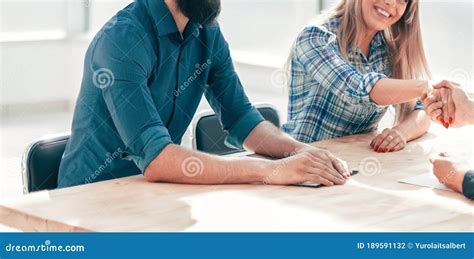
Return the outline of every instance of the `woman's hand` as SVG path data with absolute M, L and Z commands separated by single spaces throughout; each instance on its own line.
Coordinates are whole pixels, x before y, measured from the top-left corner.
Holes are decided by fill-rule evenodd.
M 441 183 L 445 185 L 449 188 L 455 191 L 462 193 L 462 185 L 465 173 L 469 170 L 469 166 L 465 163 L 460 162 L 456 162 L 445 153 L 441 153 L 435 158 L 429 160 L 433 165 L 433 171 L 435 175 Z
M 370 145 L 376 152 L 393 152 L 398 151 L 402 149 L 406 146 L 407 142 L 407 137 L 400 131 L 396 129 L 388 129 L 388 128 L 383 130 L 380 134 L 373 139 Z
M 473 123 L 474 111 L 473 112 L 474 102 L 470 100 L 467 94 L 459 87 L 454 83 L 447 81 L 443 81 L 438 84 L 433 86 L 434 90 L 432 94 L 423 97 L 423 102 L 425 106 L 425 110 L 432 120 L 441 124 L 446 128 L 450 126 L 455 127 L 461 127 Z M 446 121 L 445 117 L 449 117 Z

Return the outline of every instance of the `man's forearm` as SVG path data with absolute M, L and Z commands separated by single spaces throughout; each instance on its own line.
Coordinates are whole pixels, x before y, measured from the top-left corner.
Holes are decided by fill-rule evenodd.
M 224 157 L 210 155 L 200 152 L 186 149 L 176 145 L 170 144 L 164 148 L 158 157 L 153 160 L 147 168 L 144 174 L 146 179 L 151 182 L 166 182 L 181 183 L 204 184 L 221 184 L 261 182 L 265 177 L 266 167 L 270 161 L 245 157 L 232 159 Z
M 265 121 L 256 126 L 250 133 L 246 139 L 244 143 L 245 148 L 259 154 L 276 158 L 280 158 L 287 157 L 299 150 L 308 147 L 309 145 L 297 141 L 290 136 L 279 129 L 269 122 Z
M 416 139 L 424 135 L 429 128 L 431 120 L 424 110 L 417 110 L 410 112 L 399 124 L 394 127 L 394 129 L 398 130 L 404 134 L 407 139 L 405 140 L 410 141 Z
M 409 102 L 414 100 L 420 97 L 429 90 L 429 81 L 411 80 L 407 80 L 389 79 L 385 78 L 378 81 L 371 91 L 369 95 L 371 99 L 375 102 L 380 105 L 386 105 L 399 104 Z

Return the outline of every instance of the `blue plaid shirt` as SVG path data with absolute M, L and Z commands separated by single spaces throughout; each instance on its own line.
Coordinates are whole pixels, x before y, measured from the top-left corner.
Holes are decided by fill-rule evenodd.
M 283 130 L 291 135 L 297 140 L 308 143 L 320 140 L 373 131 L 377 128 L 379 122 L 387 110 L 387 106 L 378 105 L 370 99 L 369 94 L 377 81 L 385 77 L 390 77 L 392 72 L 388 48 L 381 32 L 377 33 L 371 43 L 368 59 L 358 48 L 348 51 L 348 62 L 343 59 L 336 36 L 339 23 L 338 18 L 333 18 L 323 25 L 306 27 L 298 36 L 291 59 L 291 75 L 289 89 L 288 122 L 282 126 Z M 423 109 L 422 104 L 418 101 L 415 109 Z

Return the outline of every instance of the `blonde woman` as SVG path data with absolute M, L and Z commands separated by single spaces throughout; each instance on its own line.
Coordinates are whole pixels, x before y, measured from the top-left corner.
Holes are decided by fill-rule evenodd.
M 325 15 L 325 19 L 317 25 L 306 27 L 299 35 L 292 50 L 290 65 L 288 122 L 282 126 L 284 130 L 300 141 L 309 142 L 377 130 L 378 124 L 390 105 L 397 105 L 397 113 L 395 127 L 385 130 L 373 139 L 370 145 L 376 152 L 391 152 L 403 149 L 407 142 L 422 136 L 429 128 L 430 119 L 426 114 L 419 99 L 430 87 L 428 82 L 429 72 L 421 38 L 418 0 L 342 0 L 335 8 Z

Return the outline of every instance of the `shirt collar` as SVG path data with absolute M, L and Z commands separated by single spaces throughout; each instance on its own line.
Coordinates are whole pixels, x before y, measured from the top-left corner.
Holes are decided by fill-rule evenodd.
M 372 47 L 379 47 L 383 45 L 384 45 L 385 41 L 384 42 L 383 32 L 379 31 L 380 32 L 377 32 L 371 44 L 374 46 Z
M 381 46 L 385 45 L 385 40 L 383 35 L 383 31 L 380 31 L 376 33 L 371 43 L 371 48 L 377 48 Z M 336 33 L 337 30 L 340 25 L 340 21 L 339 18 L 336 17 L 329 20 L 328 25 L 329 29 L 334 33 Z
M 152 19 L 157 32 L 158 36 L 162 36 L 170 34 L 179 32 L 178 28 L 171 13 L 166 5 L 163 0 L 136 0 L 141 2 L 145 5 L 148 12 Z M 203 27 L 196 23 L 190 21 L 187 26 L 189 31 L 193 34 L 197 36 L 199 33 L 199 29 Z

